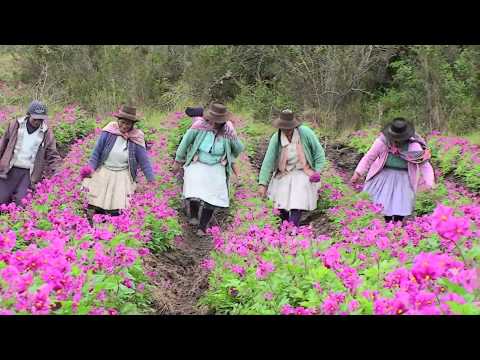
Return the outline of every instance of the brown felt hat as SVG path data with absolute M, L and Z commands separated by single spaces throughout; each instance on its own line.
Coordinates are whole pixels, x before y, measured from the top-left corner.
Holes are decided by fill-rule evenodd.
M 382 131 L 387 139 L 395 141 L 403 141 L 407 140 L 415 135 L 415 129 L 413 124 L 402 118 L 395 118 L 392 122 L 387 125 Z
M 301 124 L 300 120 L 294 116 L 294 114 L 291 110 L 285 109 L 287 110 L 283 110 L 280 114 L 279 117 L 274 119 L 272 124 L 275 128 L 282 129 L 293 129 L 297 127 Z
M 136 113 L 136 109 L 135 107 L 123 105 L 120 109 L 114 116 L 118 118 L 119 119 L 124 119 L 136 122 L 140 121 L 141 120 L 137 118 Z
M 203 117 L 205 119 L 211 121 L 215 123 L 224 123 L 230 120 L 232 113 L 228 112 L 226 106 L 222 104 L 218 103 L 212 103 L 206 111 L 204 112 Z

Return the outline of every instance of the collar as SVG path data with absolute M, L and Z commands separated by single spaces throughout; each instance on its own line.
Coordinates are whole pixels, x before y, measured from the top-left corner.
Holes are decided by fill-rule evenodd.
M 282 148 L 287 146 L 291 143 L 297 143 L 297 142 L 299 135 L 298 130 L 299 129 L 295 128 L 292 137 L 292 141 L 290 142 L 287 137 L 282 131 L 281 133 L 281 137 L 280 139 Z
M 46 120 L 44 120 L 40 126 L 40 128 L 39 128 L 42 132 L 46 132 L 48 128 L 48 126 L 46 122 Z M 23 116 L 25 117 L 18 118 L 17 120 L 20 125 L 25 125 L 26 127 L 27 116 Z

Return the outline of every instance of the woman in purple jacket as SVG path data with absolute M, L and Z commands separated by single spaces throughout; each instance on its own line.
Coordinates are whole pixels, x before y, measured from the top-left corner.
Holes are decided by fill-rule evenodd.
M 119 210 L 127 208 L 129 204 L 128 196 L 134 193 L 136 186 L 137 169 L 140 166 L 148 181 L 153 183 L 154 177 L 152 167 L 147 152 L 143 131 L 134 128 L 134 124 L 139 121 L 136 115 L 136 108 L 123 106 L 116 115 L 118 122 L 111 122 L 104 128 L 91 156 L 87 167 L 83 172 L 84 179 L 83 184 L 89 191 L 88 196 L 90 215 L 94 212 L 104 214 L 119 215 Z
M 416 133 L 412 124 L 402 118 L 397 118 L 385 127 L 370 149 L 360 161 L 351 180 L 353 184 L 357 183 L 368 172 L 364 189 L 370 196 L 373 202 L 383 206 L 383 213 L 386 222 L 396 221 L 403 221 L 404 217 L 412 214 L 414 209 L 416 192 L 421 188 L 434 188 L 434 172 L 429 160 L 431 156 L 424 140 Z

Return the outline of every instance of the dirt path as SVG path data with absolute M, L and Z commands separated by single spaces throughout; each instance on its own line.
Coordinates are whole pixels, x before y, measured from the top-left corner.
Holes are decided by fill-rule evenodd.
M 156 275 L 152 282 L 155 288 L 153 293 L 154 305 L 157 314 L 208 314 L 210 309 L 198 305 L 198 301 L 208 286 L 208 272 L 202 268 L 202 261 L 208 257 L 214 247 L 209 237 L 199 238 L 196 234 L 196 227 L 189 225 L 183 209 L 178 209 L 179 219 L 183 229 L 182 240 L 174 244 L 171 249 L 162 253 L 149 255 L 145 260 L 146 271 L 154 271 Z M 353 170 L 359 160 L 353 149 L 348 148 L 340 144 L 331 144 L 326 147 L 327 156 L 330 161 L 344 171 Z M 318 211 L 314 211 L 307 214 L 302 220 L 302 224 L 310 224 L 317 234 L 330 234 L 336 230 L 325 213 Z M 248 158 L 249 168 L 258 174 L 268 145 L 268 138 L 257 143 L 255 154 Z M 215 213 L 210 226 L 218 225 L 225 230 L 231 221 L 232 215 L 228 210 Z M 171 113 L 165 121 L 166 127 L 175 126 L 175 115 Z M 240 123 L 242 119 L 236 119 Z
M 208 272 L 202 268 L 202 263 L 209 255 L 213 248 L 213 243 L 210 237 L 197 237 L 197 228 L 188 224 L 187 217 L 183 208 L 176 208 L 183 231 L 181 240 L 173 244 L 172 248 L 162 253 L 150 255 L 144 260 L 146 271 L 151 271 L 157 274 L 152 282 L 155 288 L 153 294 L 154 305 L 157 314 L 179 315 L 177 314 L 192 315 L 209 314 L 209 309 L 203 306 L 198 306 L 198 301 L 203 293 L 208 287 Z M 231 215 L 228 209 L 215 212 L 209 226 L 216 226 L 225 227 L 231 222 Z M 170 113 L 165 122 L 166 127 L 175 126 L 176 122 L 175 115 Z
M 196 306 L 198 301 L 202 294 L 208 287 L 208 273 L 201 266 L 202 262 L 210 253 L 213 247 L 213 243 L 209 237 L 197 237 L 195 227 L 188 225 L 186 216 L 179 211 L 179 218 L 183 228 L 182 240 L 174 244 L 173 248 L 159 254 L 149 256 L 145 261 L 146 269 L 158 273 L 153 283 L 156 287 L 153 295 L 156 309 L 158 314 L 208 314 L 208 308 Z M 218 225 L 228 222 L 228 213 L 217 212 L 212 220 L 211 225 Z

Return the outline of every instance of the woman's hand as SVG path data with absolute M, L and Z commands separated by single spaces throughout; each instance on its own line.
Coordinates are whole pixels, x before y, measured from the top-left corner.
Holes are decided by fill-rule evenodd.
M 233 186 L 238 187 L 240 186 L 240 184 L 238 176 L 234 175 L 235 176 L 232 176 L 230 181 Z
M 82 179 L 85 178 L 90 178 L 93 172 L 93 170 L 89 165 L 85 165 L 85 166 L 81 168 L 80 173 Z
M 180 162 L 176 161 L 175 160 L 173 166 L 172 171 L 174 174 L 178 174 L 180 171 L 182 167 L 182 164 Z
M 356 172 L 355 171 L 351 179 L 351 183 L 353 184 L 357 184 L 361 179 L 361 175 Z
M 260 185 L 258 191 L 258 195 L 262 198 L 266 197 L 266 195 L 267 189 L 265 185 Z

